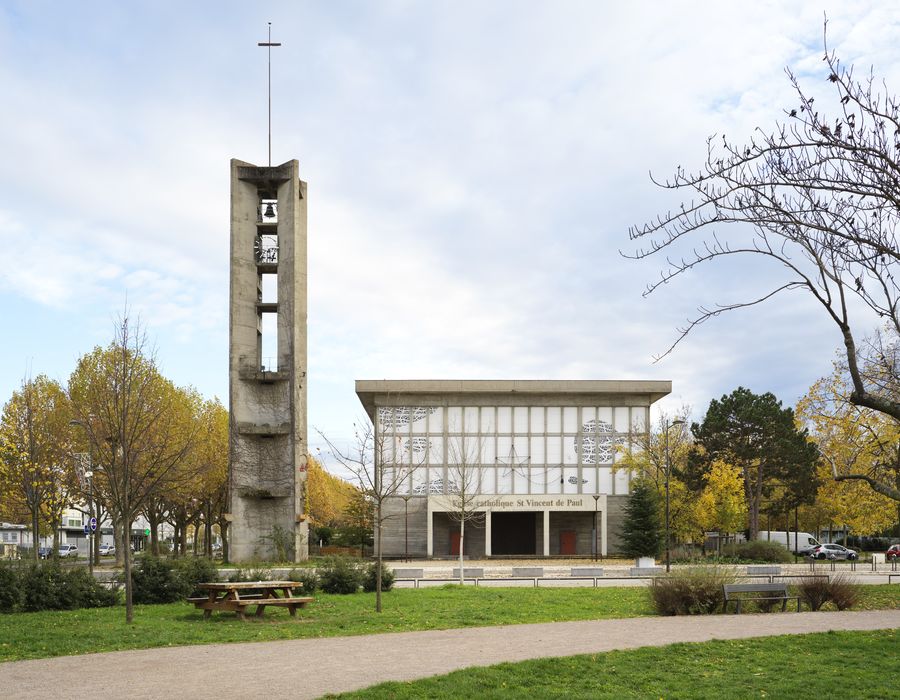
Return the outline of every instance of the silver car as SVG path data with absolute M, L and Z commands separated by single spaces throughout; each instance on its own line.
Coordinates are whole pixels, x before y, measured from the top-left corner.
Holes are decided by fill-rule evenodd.
M 859 557 L 856 551 L 837 544 L 821 544 L 814 548 L 809 555 L 817 559 L 840 560 L 838 559 L 855 560 Z

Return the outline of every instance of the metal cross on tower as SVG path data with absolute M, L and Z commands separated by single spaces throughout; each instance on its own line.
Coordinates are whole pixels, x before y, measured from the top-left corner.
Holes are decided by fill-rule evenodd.
M 268 164 L 270 168 L 272 164 L 271 153 L 271 64 L 271 47 L 276 47 L 281 46 L 281 42 L 271 42 L 271 22 L 268 22 L 268 42 L 258 42 L 258 46 L 267 47 L 268 55 Z

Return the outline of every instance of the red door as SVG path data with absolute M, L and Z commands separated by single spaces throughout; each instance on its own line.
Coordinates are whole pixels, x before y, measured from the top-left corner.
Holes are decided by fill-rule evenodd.
M 450 532 L 450 555 L 454 555 L 458 556 L 460 552 L 460 544 L 461 536 L 459 532 Z
M 564 530 L 560 532 L 560 555 L 576 555 L 576 532 L 571 530 Z

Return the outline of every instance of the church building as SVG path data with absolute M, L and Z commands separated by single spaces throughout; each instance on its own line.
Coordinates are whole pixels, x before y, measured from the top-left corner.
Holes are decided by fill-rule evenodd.
M 450 557 L 459 555 L 461 520 L 464 525 L 464 554 L 474 558 L 512 556 L 603 556 L 617 552 L 619 531 L 631 476 L 627 470 L 615 470 L 616 460 L 650 424 L 650 405 L 671 392 L 671 381 L 551 381 L 357 380 L 356 392 L 374 426 L 376 464 L 384 484 L 397 486 L 384 503 L 383 552 L 386 557 Z

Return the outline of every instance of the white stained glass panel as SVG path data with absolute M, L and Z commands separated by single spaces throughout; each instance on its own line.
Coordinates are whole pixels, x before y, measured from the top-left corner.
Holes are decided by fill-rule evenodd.
M 477 433 L 479 430 L 478 407 L 464 407 L 464 428 L 466 433 Z
M 597 409 L 597 419 L 608 426 L 612 426 L 613 422 L 613 409 L 610 407 L 601 407 Z
M 427 491 L 428 469 L 417 469 L 412 472 L 412 493 L 415 495 L 427 495 Z
M 631 410 L 631 424 L 633 432 L 641 433 L 646 431 L 648 423 L 647 416 L 648 410 L 642 407 L 633 407 Z
M 547 433 L 560 433 L 562 430 L 561 414 L 562 410 L 560 407 L 547 407 Z
M 513 409 L 514 423 L 514 433 L 528 433 L 528 407 L 517 406 Z
M 482 493 L 489 494 L 496 493 L 496 467 L 484 467 L 482 471 Z
M 629 409 L 625 407 L 617 407 L 615 410 L 615 414 L 614 427 L 617 432 L 628 432 L 630 427 L 629 418 Z
M 462 431 L 462 407 L 449 407 L 447 410 L 447 430 L 451 433 L 458 433 Z
M 582 415 L 581 421 L 583 426 L 587 425 L 596 419 L 596 409 L 592 407 L 581 407 Z
M 497 419 L 498 423 L 497 430 L 498 433 L 512 433 L 512 412 L 511 407 L 506 406 L 498 407 L 498 415 Z
M 487 436 L 482 439 L 481 450 L 482 458 L 482 464 L 490 466 L 495 465 L 496 461 L 496 447 L 495 438 L 492 436 Z
M 612 470 L 609 468 L 601 468 L 599 470 L 598 492 L 602 494 L 612 494 Z
M 545 462 L 544 447 L 545 449 L 545 441 L 543 437 L 532 437 L 530 440 L 530 463 L 533 465 L 543 465 Z
M 555 436 L 549 436 L 547 439 L 547 465 L 558 465 L 562 463 L 562 438 Z
M 512 447 L 513 445 L 512 438 L 507 436 L 505 437 L 502 436 L 497 438 L 497 460 L 502 466 L 507 465 L 507 467 L 512 459 Z
M 395 438 L 392 436 L 384 436 L 380 442 L 380 460 L 383 465 L 393 464 L 396 456 L 395 453 Z
M 468 465 L 473 465 L 482 463 L 482 444 L 483 440 L 476 434 L 468 434 L 463 436 L 464 456 L 464 462 Z
M 496 424 L 496 411 L 495 407 L 482 407 L 481 410 L 480 420 L 481 424 L 481 432 L 484 434 L 491 434 L 495 432 Z
M 597 469 L 592 467 L 589 468 L 583 468 L 582 472 L 582 476 L 584 480 L 582 486 L 582 493 L 597 493 Z
M 434 465 L 443 466 L 444 462 L 444 441 L 442 437 L 436 436 L 429 437 L 429 443 L 428 460 L 430 465 Z
M 544 433 L 544 407 L 532 407 L 530 411 L 530 429 L 532 433 Z
M 500 467 L 497 471 L 497 488 L 496 493 L 501 494 L 507 494 L 512 493 L 512 473 L 508 468 Z
M 572 435 L 568 435 L 563 438 L 563 464 L 568 465 L 574 465 L 578 463 L 576 448 L 576 436 Z
M 514 446 L 513 459 L 516 466 L 521 465 L 527 465 L 529 458 L 529 448 L 528 437 L 523 435 L 518 435 L 514 437 Z
M 614 477 L 615 481 L 615 491 L 617 495 L 626 495 L 630 492 L 628 488 L 629 482 L 629 474 L 627 469 L 617 471 Z
M 431 410 L 430 408 L 415 407 L 410 409 L 410 419 L 411 429 L 414 434 L 425 434 L 427 430 L 428 417 Z
M 570 494 L 578 493 L 579 489 L 580 481 L 577 468 L 565 468 L 563 471 L 563 493 Z
M 444 407 L 436 407 L 428 417 L 428 427 L 429 433 L 436 434 L 442 433 L 443 429 Z
M 577 408 L 572 406 L 563 407 L 563 430 L 567 433 L 574 433 L 578 430 L 577 417 Z
M 377 413 L 378 426 L 377 426 L 379 434 L 387 435 L 394 432 L 393 408 L 388 407 L 379 407 Z
M 411 458 L 410 439 L 407 437 L 399 437 L 395 439 L 395 447 L 396 451 L 395 460 L 397 464 L 406 465 L 411 465 Z
M 562 492 L 562 467 L 549 467 L 547 470 L 547 488 L 546 492 L 549 494 L 558 494 Z

